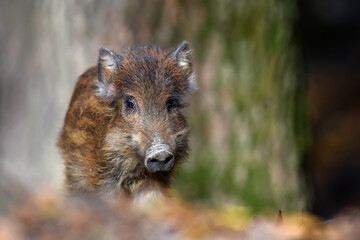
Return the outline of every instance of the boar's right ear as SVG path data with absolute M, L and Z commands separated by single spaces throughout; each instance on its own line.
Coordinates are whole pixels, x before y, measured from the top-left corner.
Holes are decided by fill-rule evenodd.
M 121 57 L 117 54 L 109 49 L 105 47 L 101 47 L 99 51 L 98 68 L 98 88 L 97 95 L 104 98 L 108 99 L 114 96 L 116 92 L 113 80 L 113 74 L 116 73 L 119 67 L 121 61 Z

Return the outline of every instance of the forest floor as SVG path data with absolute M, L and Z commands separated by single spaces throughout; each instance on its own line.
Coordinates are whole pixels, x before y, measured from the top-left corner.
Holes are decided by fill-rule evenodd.
M 67 198 L 51 191 L 43 190 L 25 198 L 20 202 L 12 206 L 7 212 L 0 216 L 0 238 L 9 240 L 16 239 L 248 239 L 252 240 L 269 239 L 357 239 L 360 235 L 360 216 L 356 215 L 339 217 L 325 222 L 307 214 L 301 213 L 279 213 L 273 216 L 252 216 L 246 208 L 238 206 L 226 206 L 213 208 L 194 206 L 175 197 L 166 199 L 152 201 L 141 207 L 136 207 L 127 199 L 111 203 L 107 203 L 93 199 Z

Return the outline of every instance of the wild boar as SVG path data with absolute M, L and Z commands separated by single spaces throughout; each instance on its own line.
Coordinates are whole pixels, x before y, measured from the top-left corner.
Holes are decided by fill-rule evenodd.
M 70 193 L 74 193 L 119 196 L 131 196 L 136 198 L 147 194 L 154 195 L 162 195 L 162 189 L 168 189 L 176 165 L 186 159 L 188 152 L 189 127 L 183 113 L 183 109 L 188 105 L 187 98 L 196 88 L 196 83 L 191 54 L 191 50 L 188 43 L 184 41 L 173 50 L 166 52 L 155 46 L 138 46 L 126 49 L 119 54 L 105 47 L 101 48 L 99 52 L 98 65 L 90 68 L 80 76 L 74 90 L 59 138 L 58 145 L 65 163 L 66 186 Z

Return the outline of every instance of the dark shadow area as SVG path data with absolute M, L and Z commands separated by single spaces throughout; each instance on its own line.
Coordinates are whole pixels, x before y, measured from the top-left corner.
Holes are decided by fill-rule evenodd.
M 296 30 L 302 46 L 302 56 L 304 71 L 304 80 L 308 86 L 307 103 L 311 127 L 312 143 L 304 163 L 304 168 L 312 194 L 310 210 L 314 214 L 327 218 L 360 205 L 360 93 L 360 73 L 359 69 L 360 57 L 360 2 L 353 0 L 336 1 L 307 0 L 298 2 L 299 14 Z

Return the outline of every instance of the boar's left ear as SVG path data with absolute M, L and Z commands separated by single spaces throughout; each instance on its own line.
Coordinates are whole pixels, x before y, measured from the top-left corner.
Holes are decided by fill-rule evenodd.
M 188 90 L 193 91 L 197 90 L 197 85 L 195 77 L 195 74 L 193 70 L 192 61 L 192 52 L 188 42 L 187 41 L 183 41 L 179 46 L 171 51 L 168 55 L 168 57 L 173 58 L 181 68 L 189 73 L 187 80 Z
M 105 47 L 101 47 L 99 51 L 98 68 L 98 88 L 97 95 L 101 97 L 108 98 L 106 99 L 113 97 L 115 94 L 115 88 L 113 80 L 113 74 L 115 74 L 119 68 L 120 63 L 121 61 L 121 57 L 117 54 L 109 49 Z
M 192 67 L 191 54 L 191 50 L 189 45 L 188 42 L 184 41 L 183 41 L 179 46 L 171 51 L 168 55 L 168 56 L 172 58 L 176 61 L 178 65 L 184 69 L 190 68 Z

